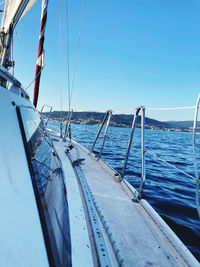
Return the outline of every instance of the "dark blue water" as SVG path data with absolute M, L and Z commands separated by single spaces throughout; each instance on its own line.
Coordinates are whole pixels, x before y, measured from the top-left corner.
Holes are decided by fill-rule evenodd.
M 154 208 L 200 262 L 200 221 L 197 215 L 195 203 L 195 180 L 186 176 L 178 171 L 166 165 L 151 155 L 146 152 L 146 169 L 147 177 L 143 196 Z M 145 130 L 145 136 L 146 140 L 145 143 L 147 150 L 154 153 L 164 160 L 193 176 L 194 174 L 192 144 L 192 133 L 158 131 L 154 130 Z M 117 171 L 121 172 L 123 165 L 128 140 L 130 133 L 130 129 L 114 127 L 110 127 L 108 131 L 108 137 L 105 143 L 102 158 Z M 141 169 L 140 130 L 136 129 L 131 149 L 125 177 L 136 189 L 140 185 Z M 82 125 L 72 125 L 72 137 L 90 150 L 98 130 L 98 126 Z M 198 166 L 200 163 L 200 135 L 197 135 L 197 142 Z M 102 135 L 94 149 L 99 152 L 102 140 Z M 49 125 L 55 126 L 59 128 L 58 124 L 54 123 Z

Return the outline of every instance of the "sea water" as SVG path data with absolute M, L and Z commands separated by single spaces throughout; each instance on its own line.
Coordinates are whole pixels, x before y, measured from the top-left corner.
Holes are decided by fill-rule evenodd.
M 195 180 L 187 176 L 156 158 L 152 153 L 159 157 L 163 160 L 167 162 L 194 177 L 193 153 L 192 142 L 192 133 L 151 130 L 145 130 L 145 146 L 147 151 L 146 156 L 146 181 L 143 193 L 143 196 L 153 207 L 188 248 L 200 262 L 200 220 L 197 215 L 195 200 L 195 195 L 196 185 Z M 103 150 L 102 159 L 106 162 L 118 172 L 121 173 L 124 162 L 128 140 L 130 135 L 130 128 L 109 127 L 108 133 Z M 139 188 L 141 177 L 141 134 L 140 129 L 136 129 L 133 137 L 131 149 L 126 170 L 125 177 L 135 188 Z M 78 125 L 72 124 L 72 138 L 83 145 L 90 150 L 91 149 L 99 127 L 90 125 Z M 200 135 L 196 135 L 196 140 L 197 162 L 200 171 Z M 103 138 L 101 135 L 94 149 L 97 154 L 100 150 Z M 59 132 L 59 123 L 49 123 L 49 127 Z

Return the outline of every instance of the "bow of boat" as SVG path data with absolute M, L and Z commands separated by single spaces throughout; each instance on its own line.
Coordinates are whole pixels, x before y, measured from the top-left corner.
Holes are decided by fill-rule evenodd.
M 106 164 L 103 160 L 99 159 L 89 152 L 86 148 L 74 141 L 70 142 L 62 139 L 54 134 L 50 133 L 56 153 L 61 163 L 63 172 L 63 177 L 66 188 L 66 194 L 69 210 L 69 220 L 71 236 L 72 263 L 77 261 L 77 257 L 80 253 L 87 263 L 87 266 L 99 263 L 102 266 L 115 266 L 119 265 L 132 266 L 199 266 L 199 264 L 189 251 L 162 219 L 150 205 L 144 200 L 136 200 L 135 195 L 136 191 L 127 181 L 123 180 L 119 182 L 118 176 L 114 170 Z

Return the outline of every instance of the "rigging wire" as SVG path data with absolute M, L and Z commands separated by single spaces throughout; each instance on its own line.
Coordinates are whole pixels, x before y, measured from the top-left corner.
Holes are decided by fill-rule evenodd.
M 70 112 L 71 107 L 70 86 L 70 64 L 69 49 L 69 13 L 68 4 L 68 0 L 66 0 L 66 22 L 67 26 L 66 24 L 67 32 L 67 71 L 68 87 L 68 102 L 69 100 L 68 104 L 69 111 L 68 115 Z
M 62 137 L 62 124 L 63 120 L 62 107 L 62 0 L 60 0 L 60 106 L 61 110 L 60 117 L 60 133 Z
M 72 81 L 71 92 L 70 99 L 70 103 L 71 105 L 73 90 L 74 90 L 74 86 L 75 78 L 77 70 L 77 65 L 78 59 L 80 48 L 80 44 L 82 32 L 84 19 L 85 15 L 86 4 L 86 0 L 84 0 L 82 15 L 81 20 L 80 29 L 79 33 L 78 42 L 75 58 L 75 62 L 73 76 Z
M 40 74 L 43 69 L 45 66 L 45 64 L 42 69 L 41 67 L 41 69 L 37 74 L 36 76 L 25 89 L 26 90 L 32 85 Z
M 69 100 L 68 107 L 68 114 L 67 118 L 65 132 L 65 136 L 67 133 L 68 129 L 72 129 L 70 127 L 70 115 L 72 111 L 71 110 L 72 97 L 73 93 L 75 79 L 76 75 L 78 59 L 79 52 L 80 48 L 80 44 L 83 26 L 83 23 L 85 14 L 86 0 L 84 0 L 83 9 L 81 19 L 80 29 L 79 34 L 77 47 L 75 57 L 75 61 L 73 75 L 72 80 L 72 84 L 70 87 L 70 65 L 69 46 L 69 9 L 68 0 L 66 0 L 66 19 L 67 37 L 67 68 L 68 86 L 68 102 Z
M 66 20 L 67 36 L 67 79 L 68 95 L 68 113 L 66 122 L 65 131 L 65 137 L 66 137 L 68 129 L 69 129 L 70 119 L 69 121 L 70 117 L 71 102 L 70 97 L 70 64 L 69 47 L 69 13 L 68 4 L 68 0 L 66 0 Z

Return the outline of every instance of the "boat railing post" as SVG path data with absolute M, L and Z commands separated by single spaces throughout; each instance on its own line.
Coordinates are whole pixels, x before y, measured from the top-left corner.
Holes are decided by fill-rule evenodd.
M 73 109 L 70 109 L 72 110 L 68 112 L 67 120 L 65 129 L 65 133 L 64 136 L 63 141 L 67 141 L 66 140 L 67 135 L 69 135 L 70 143 L 71 141 L 71 122 L 70 124 L 72 115 L 73 112 Z
M 46 105 L 43 105 L 40 112 L 41 114 L 43 110 Z
M 97 134 L 94 142 L 92 148 L 90 152 L 92 154 L 94 150 L 95 145 L 101 132 L 104 125 L 107 119 L 109 114 L 109 110 L 108 110 L 105 115 L 102 122 Z
M 200 211 L 199 194 L 199 175 L 197 166 L 196 149 L 196 139 L 195 137 L 196 135 L 198 115 L 200 99 L 200 95 L 199 94 L 197 101 L 195 111 L 194 121 L 193 128 L 193 158 L 194 170 L 196 181 L 196 205 L 197 213 L 200 220 Z
M 49 113 L 49 114 L 46 121 L 44 126 L 46 127 L 50 118 L 50 117 L 52 110 L 52 106 L 47 105 L 43 105 L 41 109 L 40 114 L 43 120 L 43 116 L 42 113 L 45 106 L 49 108 L 50 108 Z
M 122 181 L 124 177 L 127 164 L 130 151 L 132 142 L 133 136 L 135 129 L 138 115 L 141 109 L 141 107 L 139 107 L 139 109 L 138 107 L 134 116 L 132 125 L 131 130 L 131 131 L 128 143 L 125 159 L 122 171 L 120 182 Z
M 142 191 L 145 183 L 146 177 L 146 172 L 145 155 L 146 151 L 145 146 L 145 107 L 141 107 L 142 114 L 141 115 L 141 183 L 138 192 L 139 193 L 139 197 L 141 197 Z
M 48 121 L 49 121 L 52 110 L 52 107 L 50 107 L 49 115 L 46 122 L 46 127 L 48 123 Z
M 98 157 L 101 158 L 102 153 L 103 149 L 107 134 L 108 128 L 110 123 L 110 119 L 112 115 L 112 110 L 108 110 L 108 117 L 105 130 L 104 135 L 104 136 L 100 152 Z
M 62 133 L 63 129 L 62 122 L 60 122 L 60 137 L 62 138 L 63 137 Z

